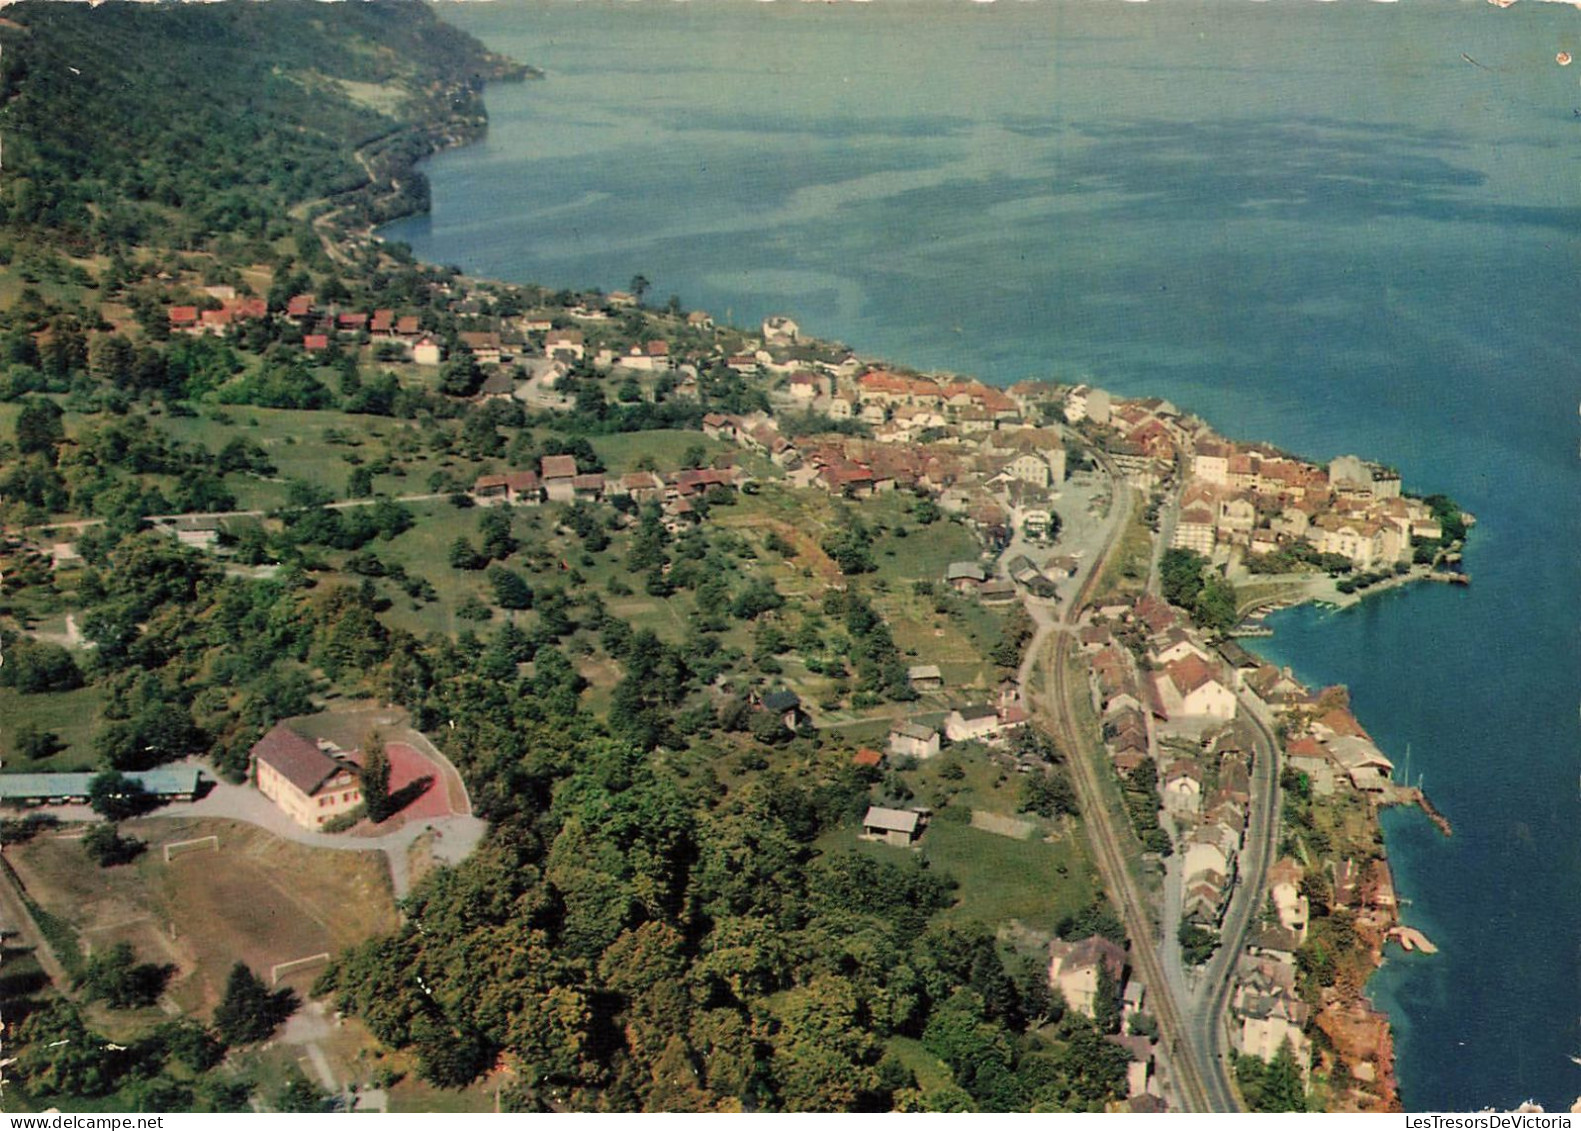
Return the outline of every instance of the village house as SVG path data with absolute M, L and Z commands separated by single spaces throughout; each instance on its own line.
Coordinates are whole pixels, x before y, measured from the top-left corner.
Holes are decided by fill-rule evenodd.
M 314 829 L 354 809 L 362 800 L 358 768 L 352 760 L 299 734 L 280 722 L 251 749 L 255 782 L 260 792 L 304 828 Z
M 1004 469 L 1005 473 L 1019 480 L 1043 488 L 1048 488 L 1052 481 L 1052 469 L 1043 456 L 1035 453 L 1022 453 L 1006 464 Z
M 288 300 L 285 315 L 287 321 L 295 325 L 300 325 L 303 321 L 313 317 L 315 310 L 315 296 L 311 294 L 298 294 Z
M 762 338 L 766 345 L 792 345 L 797 342 L 799 335 L 799 325 L 787 316 L 777 315 L 765 319 L 761 326 Z
M 946 718 L 945 735 L 951 743 L 975 740 L 987 741 L 997 736 L 1002 728 L 998 710 L 993 705 L 979 704 L 953 709 Z
M 1304 942 L 1310 918 L 1309 898 L 1299 890 L 1305 871 L 1297 860 L 1285 856 L 1269 868 L 1267 880 L 1272 901 L 1281 926 L 1293 932 Z
M 1227 720 L 1236 717 L 1236 697 L 1219 677 L 1213 666 L 1198 656 L 1192 655 L 1170 664 L 1155 677 L 1155 685 L 1161 704 L 1169 718 L 1202 717 Z
M 960 593 L 969 593 L 977 591 L 985 581 L 987 576 L 985 570 L 978 562 L 951 562 L 946 568 L 945 581 L 950 588 Z
M 882 752 L 868 747 L 858 749 L 852 756 L 852 764 L 857 767 L 869 769 L 880 769 L 884 766 L 885 757 Z
M 1190 475 L 1206 483 L 1222 486 L 1228 484 L 1228 460 L 1235 450 L 1229 445 L 1220 441 L 1207 440 L 1197 443 L 1190 464 Z
M 412 359 L 415 364 L 422 366 L 438 366 L 443 359 L 443 349 L 437 340 L 429 336 L 421 336 L 412 344 Z
M 1174 762 L 1167 767 L 1163 775 L 1160 788 L 1160 796 L 1164 810 L 1177 817 L 1195 818 L 1200 809 L 1202 797 L 1202 769 L 1194 760 L 1182 759 Z
M 1271 1061 L 1287 1043 L 1304 1073 L 1310 1057 L 1310 1043 L 1304 1032 L 1311 1010 L 1300 998 L 1297 966 L 1291 954 L 1264 951 L 1243 955 L 1238 959 L 1232 1009 L 1241 1023 L 1232 1029 L 1232 1042 L 1240 1053 Z
M 582 332 L 577 330 L 554 330 L 545 335 L 545 356 L 550 359 L 562 358 L 577 361 L 583 360 L 585 352 L 585 344 Z
M 1089 1018 L 1096 1017 L 1095 1004 L 1101 981 L 1100 969 L 1106 971 L 1108 985 L 1118 1004 L 1126 966 L 1126 952 L 1111 940 L 1095 935 L 1076 942 L 1069 942 L 1056 939 L 1049 944 L 1050 961 L 1048 978 L 1050 987 L 1059 990 L 1069 1008 Z
M 500 334 L 494 331 L 463 331 L 458 335 L 461 342 L 471 353 L 479 365 L 499 365 L 504 359 L 503 347 Z
M 811 720 L 802 707 L 800 698 L 793 692 L 781 689 L 764 695 L 760 704 L 764 710 L 779 717 L 786 728 L 794 732 L 798 731 L 808 724 Z
M 908 670 L 908 682 L 913 689 L 919 691 L 935 691 L 943 688 L 943 678 L 940 668 L 936 665 L 928 664 L 926 665 L 912 665 Z
M 979 602 L 985 605 L 997 605 L 1013 603 L 1017 598 L 1017 594 L 1014 583 L 1007 579 L 995 578 L 984 582 L 978 590 L 977 594 Z
M 541 481 L 546 495 L 550 502 L 572 502 L 575 497 L 574 482 L 577 476 L 575 457 L 568 455 L 542 456 L 540 468 Z
M 888 736 L 888 747 L 890 754 L 899 757 L 913 757 L 923 761 L 938 754 L 940 749 L 940 735 L 937 729 L 912 722 L 898 722 L 891 727 Z
M 917 840 L 925 827 L 923 815 L 916 810 L 901 810 L 871 806 L 863 817 L 863 839 L 880 841 L 898 847 L 908 847 Z

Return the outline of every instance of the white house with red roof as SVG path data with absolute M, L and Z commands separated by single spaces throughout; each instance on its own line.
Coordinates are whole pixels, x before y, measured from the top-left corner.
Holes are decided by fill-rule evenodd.
M 1236 715 L 1236 696 L 1213 665 L 1196 655 L 1188 655 L 1168 665 L 1153 678 L 1160 702 L 1169 718 L 1198 717 L 1228 720 Z

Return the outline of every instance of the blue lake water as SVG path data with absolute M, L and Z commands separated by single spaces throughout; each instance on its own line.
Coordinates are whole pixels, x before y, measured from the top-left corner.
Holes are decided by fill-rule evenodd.
M 1581 1091 L 1581 890 L 1581 644 L 1579 403 L 1581 384 L 1581 66 L 1558 67 L 1558 51 L 1581 55 L 1581 13 L 1549 4 L 1298 2 L 1035 3 L 887 0 L 865 5 L 737 2 L 499 3 L 446 7 L 445 16 L 498 50 L 546 69 L 545 81 L 490 88 L 488 139 L 430 162 L 434 212 L 387 229 L 426 259 L 505 279 L 617 290 L 641 272 L 653 291 L 742 324 L 779 312 L 867 354 L 1009 382 L 1025 377 L 1088 378 L 1120 393 L 1166 395 L 1236 437 L 1266 439 L 1318 460 L 1350 451 L 1398 465 L 1410 490 L 1449 492 L 1480 517 L 1467 562 L 1472 588 L 1420 587 L 1337 614 L 1305 609 L 1281 614 L 1264 651 L 1311 683 L 1348 683 L 1360 717 L 1398 763 L 1406 758 L 1457 831 L 1446 841 L 1416 814 L 1388 814 L 1385 831 L 1407 915 L 1442 947 L 1436 958 L 1393 957 L 1370 987 L 1395 1020 L 1403 1100 L 1413 1111 L 1511 1105 L 1528 1098 L 1565 1110 Z

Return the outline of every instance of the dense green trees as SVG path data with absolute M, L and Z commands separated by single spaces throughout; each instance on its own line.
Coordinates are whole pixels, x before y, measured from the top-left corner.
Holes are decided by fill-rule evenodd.
M 0 686 L 13 687 L 22 693 L 33 694 L 73 690 L 83 685 L 83 674 L 69 651 L 58 644 L 26 638 L 17 638 L 5 644 L 5 663 L 0 665 Z
M 375 823 L 380 823 L 393 814 L 390 786 L 391 768 L 382 735 L 376 730 L 366 735 L 361 748 L 362 761 L 359 771 L 359 781 L 363 804 L 369 819 Z
M 1234 627 L 1236 621 L 1237 601 L 1234 586 L 1219 573 L 1208 569 L 1208 561 L 1194 551 L 1178 548 L 1165 551 L 1159 567 L 1163 595 L 1172 604 L 1188 610 L 1199 625 L 1223 633 Z
M 146 850 L 146 845 L 135 838 L 121 836 L 113 823 L 93 824 L 83 836 L 82 843 L 83 849 L 92 860 L 101 867 L 109 867 L 129 863 Z
M 1271 1061 L 1265 1062 L 1255 1056 L 1237 1055 L 1234 1065 L 1237 1081 L 1249 1110 L 1255 1112 L 1307 1112 L 1308 1108 L 1302 1072 L 1287 1041 Z
M 130 943 L 122 941 L 88 958 L 83 973 L 75 982 L 87 1001 L 102 1001 L 113 1009 L 126 1009 L 145 1007 L 155 1004 L 174 970 L 174 966 L 137 962 L 135 953 Z
M 233 966 L 228 977 L 223 997 L 214 1012 L 214 1025 L 219 1035 L 227 1044 L 236 1045 L 256 1043 L 267 1039 L 282 1022 L 295 1010 L 297 1003 L 294 992 L 287 988 L 271 992 L 246 964 L 238 961 Z
M 95 813 L 112 822 L 143 815 L 160 803 L 138 780 L 127 777 L 116 770 L 108 770 L 95 776 L 89 783 L 89 801 Z
M 1160 562 L 1160 577 L 1163 596 L 1172 604 L 1187 609 L 1192 608 L 1202 587 L 1202 573 L 1208 562 L 1200 554 L 1184 548 L 1173 548 L 1165 551 Z
M 1177 938 L 1182 950 L 1183 960 L 1189 965 L 1201 965 L 1207 962 L 1219 945 L 1219 937 L 1217 933 L 1199 924 L 1184 920 L 1178 925 Z

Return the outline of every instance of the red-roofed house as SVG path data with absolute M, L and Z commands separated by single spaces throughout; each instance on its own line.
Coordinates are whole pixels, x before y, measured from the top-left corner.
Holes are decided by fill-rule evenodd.
M 169 327 L 173 330 L 178 330 L 190 332 L 197 328 L 199 319 L 199 312 L 197 306 L 170 306 L 168 310 Z
M 303 340 L 303 349 L 310 353 L 325 351 L 329 345 L 328 335 L 323 334 L 307 334 Z
M 304 828 L 314 829 L 354 808 L 362 801 L 357 766 L 348 758 L 338 757 L 281 723 L 277 725 L 252 747 L 255 779 L 259 791 Z
M 286 312 L 287 319 L 295 323 L 312 316 L 316 299 L 310 294 L 299 294 L 291 298 L 288 302 Z
M 1183 716 L 1233 719 L 1236 713 L 1236 697 L 1219 677 L 1213 665 L 1196 655 L 1188 656 L 1167 665 L 1164 671 L 1155 676 L 1155 685 L 1165 710 L 1171 719 Z

